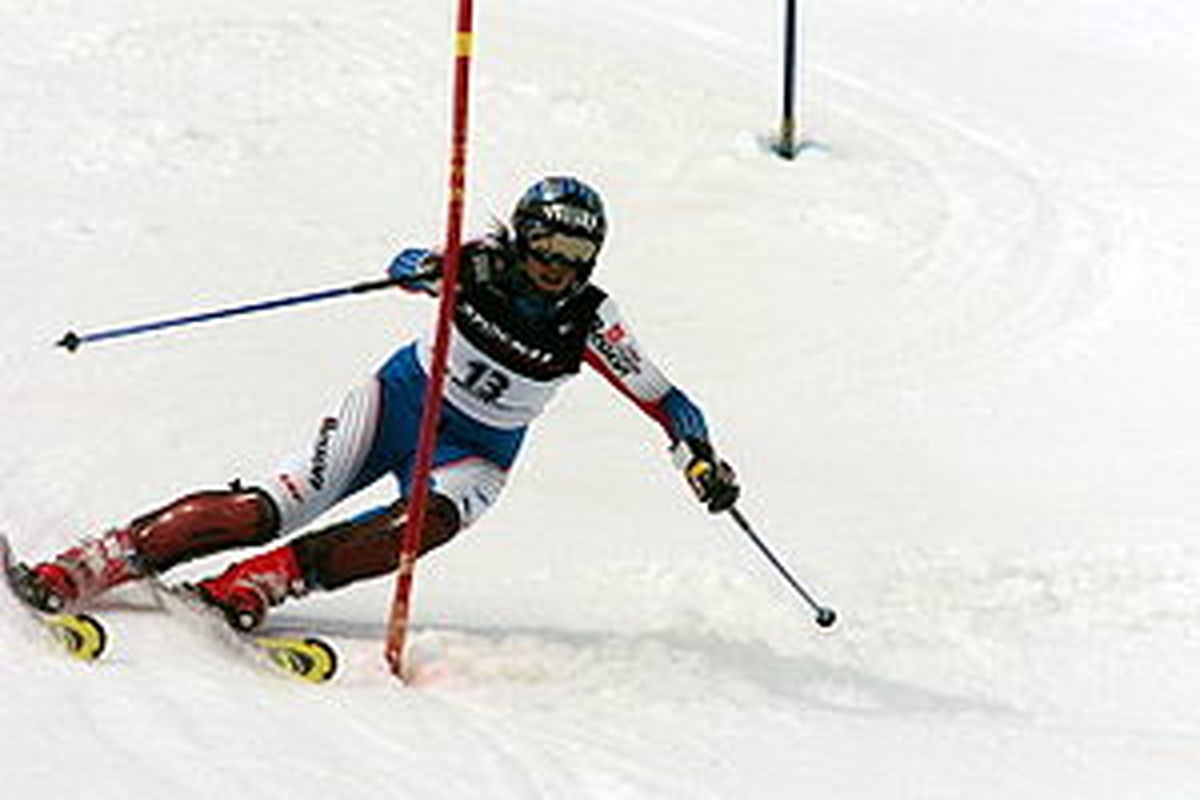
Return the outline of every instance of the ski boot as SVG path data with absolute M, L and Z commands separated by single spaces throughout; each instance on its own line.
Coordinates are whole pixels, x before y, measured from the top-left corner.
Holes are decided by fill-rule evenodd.
M 20 563 L 14 567 L 13 582 L 18 594 L 28 605 L 48 613 L 59 613 L 69 608 L 81 605 L 110 588 L 126 581 L 145 576 L 130 531 L 120 529 L 111 531 L 97 538 L 88 539 L 62 553 L 52 561 L 29 566 Z
M 62 567 L 53 563 L 42 564 L 31 567 L 23 563 L 19 563 L 13 566 L 11 577 L 13 588 L 24 603 L 40 611 L 51 614 L 60 613 L 76 595 L 74 585 Z
M 308 589 L 292 548 L 285 546 L 229 566 L 222 574 L 183 587 L 205 603 L 221 611 L 229 625 L 236 630 L 243 632 L 253 631 L 261 625 L 269 608 L 280 604 L 288 597 L 300 597 L 308 593 Z

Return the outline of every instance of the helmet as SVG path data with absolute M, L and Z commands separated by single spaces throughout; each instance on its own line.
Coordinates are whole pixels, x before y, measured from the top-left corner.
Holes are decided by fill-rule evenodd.
M 512 214 L 512 222 L 518 254 L 523 257 L 534 256 L 541 260 L 571 267 L 577 270 L 581 282 L 586 281 L 592 270 L 606 233 L 606 218 L 603 204 L 598 193 L 583 182 L 571 177 L 547 177 L 534 184 L 522 195 Z

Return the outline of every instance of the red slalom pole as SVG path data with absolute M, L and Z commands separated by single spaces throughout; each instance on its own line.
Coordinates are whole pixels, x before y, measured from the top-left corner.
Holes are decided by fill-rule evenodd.
M 450 167 L 448 213 L 440 302 L 429 376 L 425 394 L 414 468 L 400 547 L 399 566 L 387 630 L 385 658 L 392 673 L 401 680 L 405 679 L 403 658 L 415 566 L 426 514 L 428 483 L 441 408 L 451 327 L 457 292 L 465 193 L 468 128 L 469 78 L 473 41 L 473 0 L 459 0 L 455 45 L 455 70 L 453 94 L 453 123 Z

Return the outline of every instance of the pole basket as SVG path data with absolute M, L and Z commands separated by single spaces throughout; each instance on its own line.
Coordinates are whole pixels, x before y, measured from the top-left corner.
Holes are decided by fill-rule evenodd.
M 786 117 L 781 122 L 779 137 L 773 142 L 772 148 L 775 153 L 785 159 L 792 160 L 797 156 L 803 144 L 797 141 L 796 134 L 796 127 L 794 118 Z

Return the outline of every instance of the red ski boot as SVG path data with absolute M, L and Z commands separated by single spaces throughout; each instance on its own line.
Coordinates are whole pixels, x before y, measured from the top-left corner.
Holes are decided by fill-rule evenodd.
M 14 566 L 12 574 L 13 585 L 17 593 L 25 603 L 41 611 L 53 614 L 61 611 L 74 600 L 77 594 L 74 584 L 63 567 L 55 563 L 44 563 L 31 567 L 19 562 Z
M 29 567 L 18 565 L 16 580 L 18 592 L 27 603 L 45 612 L 56 613 L 69 607 L 81 605 L 114 586 L 145 575 L 131 534 L 127 530 L 118 529 L 109 532 L 100 537 L 86 540 L 62 553 L 53 560 Z
M 189 586 L 205 602 L 221 610 L 232 627 L 243 632 L 252 631 L 261 625 L 269 607 L 281 604 L 288 596 L 301 597 L 309 592 L 292 548 L 285 546 L 232 565 L 219 575 Z

